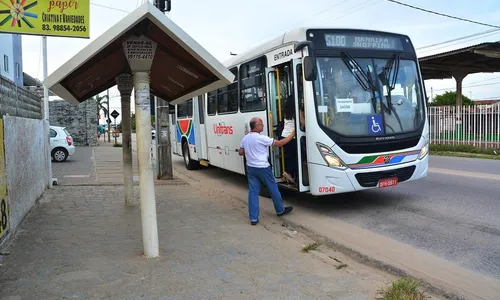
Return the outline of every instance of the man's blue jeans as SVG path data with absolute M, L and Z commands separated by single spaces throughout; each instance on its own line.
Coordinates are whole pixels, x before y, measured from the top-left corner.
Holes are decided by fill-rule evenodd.
M 283 201 L 274 177 L 272 173 L 271 167 L 263 168 L 258 168 L 247 166 L 247 175 L 249 187 L 249 213 L 250 221 L 254 222 L 259 220 L 259 198 L 258 198 L 261 186 L 261 183 L 264 183 L 269 191 L 273 201 L 275 210 L 277 214 L 283 213 L 284 211 Z

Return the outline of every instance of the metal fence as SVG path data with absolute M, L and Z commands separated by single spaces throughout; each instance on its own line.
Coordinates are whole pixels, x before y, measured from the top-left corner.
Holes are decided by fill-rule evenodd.
M 471 145 L 476 147 L 495 148 L 500 148 L 500 102 L 492 105 L 482 105 L 457 107 L 453 106 L 440 106 L 428 108 L 428 114 L 430 125 L 430 136 L 431 144 Z
M 0 116 L 7 115 L 35 119 L 42 119 L 42 98 L 30 91 L 18 86 L 13 82 L 1 76 L 0 77 Z

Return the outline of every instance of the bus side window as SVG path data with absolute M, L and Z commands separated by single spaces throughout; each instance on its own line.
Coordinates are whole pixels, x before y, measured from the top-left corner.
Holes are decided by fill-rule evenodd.
M 200 124 L 204 124 L 204 110 L 205 112 L 204 105 L 204 97 L 205 96 L 201 95 L 197 97 L 198 101 L 199 115 Z
M 187 117 L 189 118 L 193 117 L 193 100 L 191 99 L 186 102 L 187 112 Z
M 217 90 L 217 110 L 218 114 L 234 113 L 238 112 L 238 100 L 237 96 L 238 88 L 238 75 L 237 77 L 238 71 L 236 66 L 230 70 L 235 76 L 234 82 L 225 87 L 221 88 Z
M 187 117 L 187 103 L 185 102 L 177 105 L 177 119 L 182 119 Z
M 211 116 L 215 115 L 216 114 L 217 106 L 217 92 L 215 91 L 211 91 L 213 92 L 208 92 L 207 97 L 207 114 Z
M 266 58 L 265 56 L 241 65 L 239 75 L 240 73 L 240 110 L 243 112 L 264 110 L 266 108 L 265 87 L 265 74 Z

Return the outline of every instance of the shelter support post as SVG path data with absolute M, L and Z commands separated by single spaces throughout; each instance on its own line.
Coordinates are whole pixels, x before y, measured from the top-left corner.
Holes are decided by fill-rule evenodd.
M 133 194 L 133 168 L 131 134 L 131 113 L 130 108 L 131 94 L 133 87 L 133 77 L 129 74 L 120 74 L 116 79 L 118 89 L 121 95 L 122 121 L 122 148 L 123 162 L 124 180 L 125 202 L 125 206 L 133 207 L 138 205 L 138 201 L 135 200 Z
M 464 78 L 469 74 L 466 73 L 456 72 L 452 74 L 456 81 L 456 106 L 458 107 L 462 107 L 462 83 Z
M 157 118 L 156 123 L 156 138 L 158 147 L 157 148 L 157 159 L 158 169 L 157 179 L 169 180 L 173 180 L 172 156 L 171 151 L 170 128 L 169 111 L 169 106 L 168 102 L 156 96 L 157 102 L 157 110 L 156 114 Z
M 462 72 L 454 72 L 453 75 L 456 81 L 456 108 L 455 112 L 456 116 L 455 121 L 455 127 L 456 133 L 458 133 L 462 132 L 462 122 L 461 115 L 463 99 L 462 98 L 462 85 L 463 79 L 469 74 Z
M 134 72 L 135 103 L 136 121 L 137 149 L 139 176 L 141 211 L 144 252 L 145 256 L 150 257 L 157 257 L 159 252 L 156 207 L 155 194 L 155 190 L 152 165 L 152 160 L 150 155 L 151 141 L 151 124 L 150 101 L 150 91 L 149 72 Z
M 144 254 L 146 257 L 153 258 L 159 256 L 159 250 L 156 205 L 154 179 L 154 174 L 150 152 L 152 143 L 151 130 L 151 116 L 150 105 L 151 101 L 150 92 L 150 71 L 156 50 L 157 44 L 143 35 L 139 37 L 134 36 L 123 42 L 123 46 L 133 77 L 135 96 L 136 129 L 137 145 L 137 151 L 139 174 L 139 183 L 142 227 Z

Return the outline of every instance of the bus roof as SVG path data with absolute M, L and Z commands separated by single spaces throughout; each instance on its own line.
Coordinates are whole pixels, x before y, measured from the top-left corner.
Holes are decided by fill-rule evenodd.
M 405 35 L 398 33 L 392 32 L 378 31 L 369 29 L 357 28 L 333 28 L 311 27 L 300 27 L 288 31 L 282 34 L 273 39 L 269 40 L 238 55 L 232 57 L 224 61 L 222 64 L 228 68 L 244 63 L 275 49 L 280 47 L 286 45 L 300 41 L 304 41 L 306 37 L 306 31 L 311 29 L 318 30 L 326 30 L 330 29 L 341 30 L 358 30 L 362 31 L 367 32 L 398 35 L 405 36 Z

